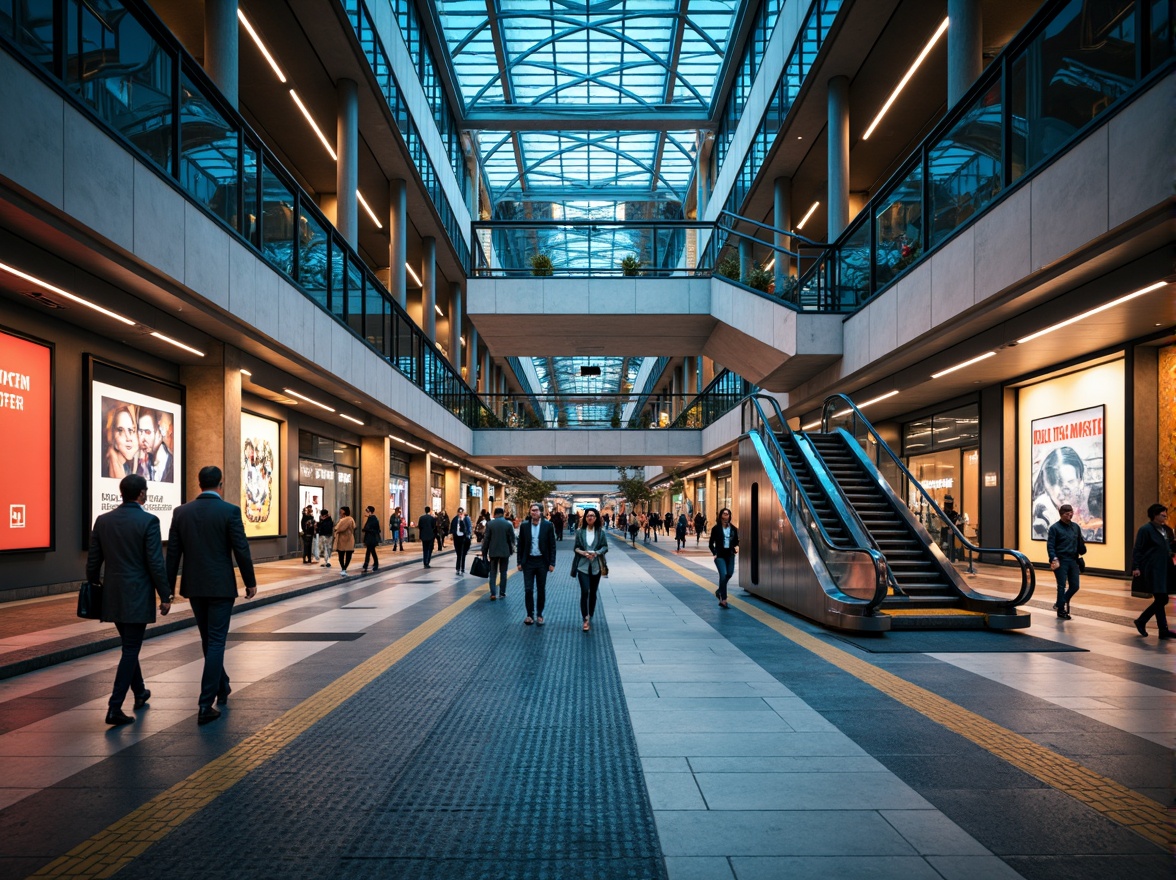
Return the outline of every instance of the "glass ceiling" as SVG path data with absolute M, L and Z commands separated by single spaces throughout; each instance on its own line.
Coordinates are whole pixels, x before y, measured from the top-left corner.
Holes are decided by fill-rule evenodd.
M 535 390 L 542 394 L 573 395 L 610 395 L 619 393 L 626 383 L 631 390 L 644 361 L 643 357 L 572 356 L 568 357 L 535 357 L 531 359 L 541 387 Z M 613 417 L 617 400 L 607 397 L 597 400 L 590 398 L 571 398 L 557 404 L 558 409 L 566 414 L 568 424 L 572 426 L 582 424 L 607 426 Z M 583 366 L 600 367 L 600 376 L 581 376 Z M 620 401 L 622 408 L 628 401 Z

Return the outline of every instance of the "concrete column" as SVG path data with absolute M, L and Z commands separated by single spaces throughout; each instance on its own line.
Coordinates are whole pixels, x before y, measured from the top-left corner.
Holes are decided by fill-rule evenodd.
M 444 509 L 451 518 L 456 515 L 456 508 L 466 506 L 461 494 L 461 471 L 457 468 L 446 465 L 445 470 L 445 485 L 443 494 L 444 502 Z M 446 545 L 451 543 L 447 540 Z
M 685 380 L 685 395 L 688 400 L 699 393 L 698 382 L 698 366 L 696 357 L 687 357 L 684 362 Z
M 206 0 L 204 7 L 204 64 L 206 71 L 226 99 L 235 109 L 238 105 L 239 61 L 238 39 L 239 31 L 237 0 Z
M 411 523 L 415 524 L 423 513 L 426 506 L 431 506 L 431 456 L 425 453 L 412 455 L 409 465 L 409 509 L 405 513 Z
M 696 212 L 698 219 L 702 219 L 705 211 L 709 193 L 707 174 L 708 171 L 709 159 L 705 161 L 700 161 L 696 168 Z M 702 156 L 701 142 L 700 144 L 698 155 Z
M 406 272 L 407 252 L 407 227 L 406 188 L 404 179 L 389 180 L 389 226 L 390 230 L 389 259 L 390 274 L 389 289 L 398 304 L 407 309 L 407 276 Z
M 675 419 L 681 408 L 680 403 L 681 388 L 680 379 L 681 374 L 679 368 L 674 368 L 671 373 L 670 378 L 670 417 L 672 422 Z
M 234 504 L 241 504 L 241 390 L 240 353 L 236 348 L 213 342 L 201 364 L 180 366 L 180 382 L 185 388 L 188 413 L 199 413 L 199 417 L 188 420 L 185 426 L 185 498 L 190 499 L 199 494 L 198 473 L 202 467 L 212 465 L 220 467 L 224 474 L 224 498 Z
M 479 362 L 478 352 L 479 344 L 478 330 L 472 324 L 466 329 L 467 342 L 465 350 L 466 381 L 476 393 Z
M 983 40 L 981 0 L 948 0 L 949 27 L 947 36 L 948 42 L 948 76 L 947 80 L 948 108 L 953 107 L 983 72 Z
M 336 84 L 337 98 L 337 142 L 336 185 L 337 208 L 336 227 L 345 240 L 354 248 L 358 248 L 358 200 L 357 196 L 358 178 L 358 87 L 355 81 L 341 78 Z
M 702 381 L 704 388 L 711 383 L 715 377 L 716 373 L 716 366 L 713 360 L 707 356 L 702 356 Z
M 491 356 L 488 347 L 483 346 L 482 359 L 482 367 L 480 373 L 480 394 L 488 395 L 493 393 L 491 382 L 492 381 Z
M 828 127 L 827 182 L 827 241 L 834 242 L 849 223 L 849 78 L 844 76 L 837 76 L 828 81 Z
M 774 205 L 773 226 L 779 230 L 790 230 L 792 226 L 791 197 L 791 177 L 781 177 L 774 180 Z M 790 258 L 778 251 L 775 254 L 774 272 L 776 291 L 782 290 L 783 280 L 790 275 Z M 774 242 L 777 248 L 791 249 L 791 237 L 785 234 L 777 233 Z
M 422 269 L 420 275 L 422 282 L 422 307 L 421 326 L 429 341 L 435 345 L 437 338 L 436 313 L 436 239 L 430 236 L 422 238 Z
M 462 325 L 463 297 L 460 283 L 453 283 L 451 287 L 449 314 L 449 335 L 450 363 L 460 372 L 463 361 L 463 354 L 461 340 L 463 329 Z
M 384 435 L 377 437 L 362 437 L 360 448 L 360 491 L 357 500 L 358 511 L 354 512 L 357 523 L 362 527 L 365 515 L 364 510 L 369 504 L 375 508 L 375 514 L 380 521 L 382 530 L 386 531 L 391 510 L 389 506 L 389 448 L 391 441 Z
M 704 512 L 707 517 L 708 523 L 708 528 L 718 522 L 718 512 L 719 508 L 718 501 L 716 497 L 716 482 L 714 474 L 715 472 L 708 470 L 704 478 L 705 506 Z
M 739 238 L 739 253 L 740 273 L 741 279 L 746 279 L 750 273 L 754 260 L 753 242 L 751 238 L 743 237 Z

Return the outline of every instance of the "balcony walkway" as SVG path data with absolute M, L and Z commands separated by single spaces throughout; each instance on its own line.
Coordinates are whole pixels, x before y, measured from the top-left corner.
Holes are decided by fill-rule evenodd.
M 101 718 L 118 653 L 111 650 L 0 680 L 0 878 L 47 874 L 192 877 L 722 877 L 1043 878 L 1170 878 L 1163 810 L 1172 800 L 1170 767 L 1176 724 L 1172 643 L 1139 638 L 1130 622 L 1142 605 L 1116 580 L 1086 576 L 1069 623 L 1053 618 L 1048 573 L 1039 588 L 1033 627 L 1025 633 L 936 633 L 934 649 L 917 633 L 897 633 L 863 646 L 732 590 L 731 610 L 716 608 L 709 554 L 690 537 L 685 554 L 674 554 L 672 539 L 631 548 L 614 532 L 611 569 L 590 634 L 581 633 L 577 592 L 566 573 L 571 543 L 561 542 L 543 627 L 524 626 L 521 576 L 512 575 L 506 601 L 490 603 L 484 581 L 456 577 L 446 555 L 425 572 L 413 545 L 379 573 L 343 581 L 332 571 L 285 561 L 259 566 L 270 604 L 239 603 L 226 663 L 235 688 L 222 720 L 199 728 L 194 719 L 201 661 L 195 629 L 184 628 L 146 641 L 142 659 L 152 699 L 133 725 L 107 729 Z M 69 596 L 0 605 L 0 658 L 57 651 L 70 639 L 107 639 L 109 626 L 76 621 Z M 972 721 L 952 729 L 935 719 L 938 704 Z M 988 568 L 981 577 L 1000 586 L 1003 570 Z M 1001 751 L 1011 737 L 1021 756 Z

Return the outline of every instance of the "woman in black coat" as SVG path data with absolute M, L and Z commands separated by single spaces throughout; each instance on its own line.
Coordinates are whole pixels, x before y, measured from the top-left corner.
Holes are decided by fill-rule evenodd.
M 1142 589 L 1153 594 L 1153 602 L 1134 623 L 1141 635 L 1147 636 L 1145 625 L 1153 615 L 1159 628 L 1158 638 L 1169 639 L 1172 635 L 1166 620 L 1165 606 L 1176 581 L 1176 536 L 1167 524 L 1167 507 L 1157 503 L 1148 508 L 1149 521 L 1139 529 L 1133 550 L 1133 576 L 1141 579 Z
M 379 570 L 379 562 L 376 549 L 381 539 L 381 528 L 379 519 L 375 515 L 375 506 L 369 506 L 365 509 L 366 517 L 362 529 L 363 541 L 365 548 L 365 557 L 362 571 L 366 573 L 369 568 L 369 562 L 373 562 L 372 572 Z
M 737 528 L 731 523 L 731 510 L 723 507 L 719 512 L 718 522 L 711 530 L 708 546 L 714 559 L 719 579 L 718 588 L 715 592 L 721 608 L 728 608 L 727 595 L 727 585 L 734 572 L 735 557 L 738 552 L 739 537 Z

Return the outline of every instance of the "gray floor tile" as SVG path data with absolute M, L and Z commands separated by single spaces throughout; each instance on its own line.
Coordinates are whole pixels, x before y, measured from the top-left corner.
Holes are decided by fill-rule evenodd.
M 724 857 L 672 857 L 665 860 L 669 880 L 735 880 L 729 861 Z
M 928 856 L 927 860 L 945 880 L 1021 880 L 1022 875 L 994 855 L 976 856 L 953 855 L 955 856 Z
M 990 852 L 951 820 L 936 810 L 882 810 L 881 814 L 921 855 L 966 856 L 991 856 Z
M 721 740 L 713 734 L 685 733 L 636 733 L 636 739 L 640 756 L 710 756 L 724 754 L 728 755 L 785 756 L 833 756 L 866 757 L 865 751 L 846 736 L 820 733 L 752 733 L 739 736 L 734 742 Z
M 700 774 L 695 776 L 711 810 L 930 810 L 931 806 L 925 799 L 896 777 L 887 773 L 841 774 L 808 773 L 762 774 L 751 775 L 726 773 L 714 774 Z
M 878 813 L 871 811 L 819 811 L 797 812 L 775 811 L 655 811 L 655 819 L 664 856 L 718 856 L 827 855 L 876 856 L 915 855 L 912 848 Z M 852 834 L 845 833 L 847 828 L 854 829 Z
M 707 806 L 703 799 L 693 775 L 679 772 L 647 772 L 644 776 L 651 804 L 654 810 L 706 810 Z
M 780 716 L 765 707 L 760 711 L 718 711 L 714 710 L 678 711 L 669 711 L 637 709 L 630 708 L 630 717 L 634 732 L 638 734 L 661 731 L 673 731 L 685 733 L 741 734 L 752 733 L 790 732 L 791 728 Z
M 696 773 L 856 773 L 875 772 L 889 774 L 890 770 L 872 757 L 760 756 L 696 756 L 688 759 L 689 766 Z
M 913 856 L 863 857 L 834 857 L 732 858 L 732 862 L 737 880 L 843 880 L 942 880 L 939 874 L 922 858 Z

